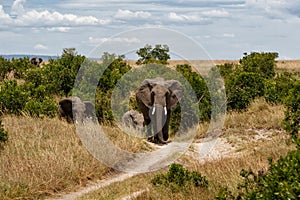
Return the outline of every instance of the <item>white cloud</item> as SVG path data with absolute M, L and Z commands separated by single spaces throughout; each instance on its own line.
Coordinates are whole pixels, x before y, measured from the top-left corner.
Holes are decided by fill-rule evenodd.
M 44 25 L 57 26 L 59 25 L 64 26 L 70 26 L 89 25 L 104 25 L 108 23 L 106 20 L 100 20 L 95 17 L 91 16 L 79 16 L 72 14 L 63 14 L 55 11 L 53 12 L 46 10 L 40 12 L 36 10 L 32 10 L 25 13 L 25 14 L 21 16 L 16 19 L 16 23 L 19 25 L 32 26 L 46 26 Z
M 152 16 L 151 13 L 142 11 L 138 11 L 134 12 L 129 10 L 125 10 L 119 9 L 115 15 L 114 17 L 118 19 L 146 19 L 151 17 Z
M 167 17 L 169 20 L 177 22 L 196 22 L 203 21 L 207 20 L 207 19 L 200 16 L 196 14 L 191 14 L 187 15 L 183 14 L 178 14 L 174 12 L 170 12 Z
M 35 50 L 47 50 L 48 48 L 48 47 L 42 44 L 36 44 L 34 47 Z
M 89 37 L 89 38 L 88 42 L 93 45 L 98 45 L 104 42 L 109 43 L 139 43 L 141 42 L 138 38 L 134 37 L 129 38 L 125 37 L 108 38 L 99 38 Z
M 24 5 L 22 5 L 26 3 L 26 0 L 15 0 L 13 3 L 12 7 L 11 8 L 11 14 L 16 15 L 21 15 L 25 13 Z
M 51 27 L 46 29 L 49 31 L 58 32 L 67 32 L 71 30 L 71 28 L 69 27 Z
M 209 17 L 227 17 L 229 16 L 229 12 L 223 9 L 221 10 L 212 9 L 214 10 L 205 11 L 201 13 L 203 15 Z
M 93 16 L 80 16 L 73 14 L 64 14 L 56 11 L 42 10 L 40 11 L 32 9 L 33 10 L 25 10 L 23 4 L 27 1 L 23 0 L 15 0 L 11 8 L 11 13 L 16 17 L 12 17 L 4 11 L 3 6 L 0 5 L 0 25 L 24 26 L 39 27 L 52 26 L 56 27 L 79 26 L 84 26 L 89 25 L 93 26 L 100 25 L 107 25 L 111 21 L 107 20 L 99 19 Z M 68 30 L 65 28 L 55 29 L 58 31 L 62 31 L 63 32 Z

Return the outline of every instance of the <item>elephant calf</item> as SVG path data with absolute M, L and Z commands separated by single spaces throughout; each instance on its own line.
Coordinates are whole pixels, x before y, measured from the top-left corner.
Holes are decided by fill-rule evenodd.
M 88 101 L 81 101 L 80 98 L 76 97 L 72 97 L 68 98 L 65 98 L 60 101 L 59 102 L 59 107 L 58 105 L 59 111 L 59 117 L 60 119 L 64 118 L 69 123 L 71 123 L 75 121 L 82 121 L 86 118 L 94 118 L 94 106 L 92 102 Z
M 125 126 L 130 127 L 134 127 L 132 128 L 139 130 L 137 131 L 142 131 L 143 129 L 144 118 L 142 114 L 134 110 L 128 110 L 122 117 L 122 122 L 123 122 Z

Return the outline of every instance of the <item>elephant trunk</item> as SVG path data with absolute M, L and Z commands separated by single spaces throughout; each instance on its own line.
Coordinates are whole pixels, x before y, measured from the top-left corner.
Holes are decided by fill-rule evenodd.
M 152 114 L 154 118 L 154 134 L 156 135 L 155 139 L 156 137 L 160 143 L 164 144 L 168 143 L 164 140 L 163 136 L 163 132 L 162 131 L 166 121 L 167 111 L 166 107 L 164 107 L 160 105 L 156 105 L 153 107 Z

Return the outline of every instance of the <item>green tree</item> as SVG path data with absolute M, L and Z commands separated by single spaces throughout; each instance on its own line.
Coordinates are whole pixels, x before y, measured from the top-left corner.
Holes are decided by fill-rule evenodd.
M 245 55 L 240 61 L 241 66 L 242 64 L 243 71 L 247 72 L 251 72 L 259 74 L 262 77 L 268 79 L 273 78 L 275 75 L 275 67 L 276 63 L 275 60 L 278 56 L 278 53 L 274 52 L 270 52 L 266 53 L 262 52 L 263 53 L 252 52 L 252 53 L 248 55 L 247 53 L 243 54 Z
M 228 108 L 240 110 L 245 109 L 249 106 L 252 101 L 253 100 L 257 97 L 263 96 L 264 92 L 264 79 L 257 74 L 252 72 L 236 72 L 238 73 L 234 73 L 231 79 L 226 79 L 225 82 L 228 103 L 227 104 Z
M 146 46 L 140 49 L 136 52 L 139 57 L 140 57 L 136 63 L 139 65 L 144 64 L 156 63 L 157 64 L 168 64 L 168 62 L 167 62 L 170 58 L 169 52 L 169 48 L 167 45 L 163 45 L 157 44 L 153 49 L 152 46 L 147 44 Z
M 103 72 L 99 80 L 96 91 L 95 100 L 96 115 L 101 122 L 105 121 L 109 121 L 113 120 L 113 114 L 111 110 L 111 96 L 114 89 L 117 83 L 131 68 L 124 60 L 124 56 L 118 56 L 114 54 L 104 53 L 101 59 L 102 63 L 100 66 L 98 66 L 99 71 Z

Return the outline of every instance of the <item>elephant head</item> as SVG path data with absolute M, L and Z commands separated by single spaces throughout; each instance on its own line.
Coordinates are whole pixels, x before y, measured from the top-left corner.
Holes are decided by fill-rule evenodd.
M 166 80 L 162 78 L 157 78 L 153 79 L 147 79 L 143 81 L 141 86 L 138 90 L 136 94 L 136 99 L 139 107 L 143 114 L 144 118 L 144 123 L 147 127 L 148 137 L 155 141 L 160 143 L 165 144 L 168 139 L 169 135 L 168 133 L 169 129 L 170 116 L 172 107 L 175 107 L 182 97 L 184 90 L 182 86 L 178 81 L 174 80 Z M 154 132 L 152 135 L 152 127 Z
M 138 131 L 142 131 L 143 129 L 144 118 L 142 114 L 134 110 L 128 110 L 122 117 L 122 121 L 126 127 L 132 127 L 138 130 Z
M 33 58 L 29 61 L 31 61 L 31 65 L 32 64 L 39 67 L 40 65 L 43 61 L 43 60 L 44 59 L 40 58 L 34 57 L 36 58 Z

